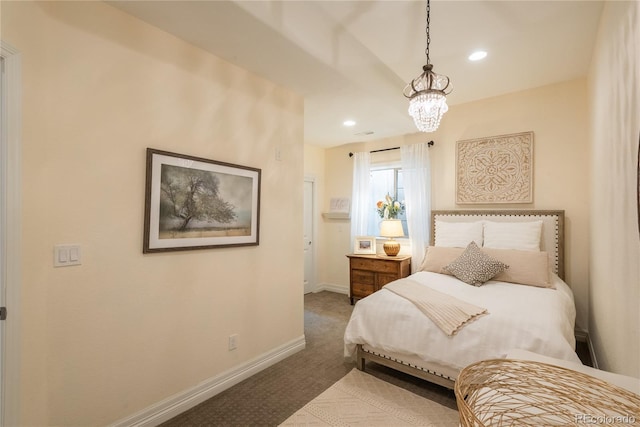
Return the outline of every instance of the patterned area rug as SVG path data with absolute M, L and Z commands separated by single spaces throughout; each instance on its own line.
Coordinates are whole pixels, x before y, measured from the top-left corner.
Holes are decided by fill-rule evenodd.
M 454 427 L 459 425 L 458 412 L 355 369 L 345 376 L 286 420 L 281 426 L 423 426 Z

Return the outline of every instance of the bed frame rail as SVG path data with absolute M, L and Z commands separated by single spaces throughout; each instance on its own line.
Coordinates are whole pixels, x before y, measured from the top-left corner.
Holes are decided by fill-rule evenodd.
M 401 372 L 414 376 L 450 389 L 454 388 L 455 381 L 448 377 L 443 376 L 433 371 L 430 371 L 420 367 L 408 364 L 400 360 L 392 359 L 384 355 L 365 350 L 362 345 L 356 345 L 356 367 L 361 371 L 365 372 L 366 361 L 368 360 Z

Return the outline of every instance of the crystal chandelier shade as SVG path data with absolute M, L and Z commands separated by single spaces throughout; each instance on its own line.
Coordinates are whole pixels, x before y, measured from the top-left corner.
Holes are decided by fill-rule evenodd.
M 432 132 L 438 129 L 442 117 L 448 109 L 445 96 L 439 93 L 425 93 L 418 95 L 411 99 L 408 111 L 413 119 L 415 124 L 419 131 L 424 132 Z
M 418 129 L 423 132 L 432 132 L 437 129 L 444 113 L 448 112 L 448 107 L 446 103 L 446 97 L 452 90 L 450 79 L 446 76 L 437 74 L 433 72 L 433 66 L 430 62 L 429 54 L 430 34 L 429 30 L 430 18 L 430 1 L 427 0 L 427 24 L 426 28 L 427 42 L 426 52 L 427 62 L 423 67 L 423 73 L 410 82 L 404 89 L 403 95 L 411 100 L 408 111 Z

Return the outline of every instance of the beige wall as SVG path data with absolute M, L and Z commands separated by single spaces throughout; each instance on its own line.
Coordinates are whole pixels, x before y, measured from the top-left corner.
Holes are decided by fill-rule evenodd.
M 588 322 L 588 235 L 589 161 L 587 125 L 588 121 L 586 89 L 586 80 L 578 80 L 451 107 L 437 132 L 429 134 L 413 134 L 365 143 L 345 145 L 327 150 L 325 200 L 338 195 L 351 197 L 352 161 L 347 154 L 351 151 L 371 150 L 434 140 L 436 145 L 431 148 L 433 203 L 433 209 L 469 208 L 469 205 L 455 205 L 455 144 L 459 140 L 527 131 L 534 131 L 534 204 L 500 205 L 499 208 L 565 209 L 566 218 L 566 280 L 574 290 L 578 312 L 577 325 L 586 330 Z M 326 271 L 324 280 L 348 288 L 348 264 L 344 254 L 351 251 L 349 240 L 349 222 L 325 222 L 326 233 L 324 250 L 326 262 L 320 269 Z M 495 208 L 495 205 L 478 205 L 477 208 Z
M 302 226 L 303 138 L 303 98 L 201 51 L 100 2 L 2 2 L 2 39 L 22 52 L 23 110 L 22 146 L 23 250 L 22 314 L 21 425 L 103 425 L 122 418 L 303 336 L 302 277 Z M 142 255 L 145 164 L 145 150 L 148 146 L 262 169 L 260 246 Z M 72 242 L 82 246 L 82 266 L 52 268 L 53 245 Z M 227 351 L 228 335 L 239 334 L 239 349 Z M 276 147 L 282 151 L 282 161 L 275 161 Z
M 592 169 L 590 213 L 591 256 L 590 313 L 589 328 L 599 363 L 604 369 L 640 378 L 640 241 L 638 233 L 637 182 L 638 141 L 640 136 L 640 21 L 640 1 L 621 2 L 606 2 L 601 20 L 597 44 L 594 52 L 589 79 Z

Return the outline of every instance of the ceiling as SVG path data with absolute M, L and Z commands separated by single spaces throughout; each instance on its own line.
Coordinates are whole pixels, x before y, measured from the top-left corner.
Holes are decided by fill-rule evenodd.
M 306 143 L 327 147 L 417 132 L 407 112 L 408 102 L 402 95 L 403 87 L 419 74 L 426 60 L 425 49 L 426 1 L 365 0 L 353 1 L 166 1 L 107 1 L 112 5 L 217 56 L 291 89 L 304 96 L 304 131 Z M 447 103 L 454 105 L 585 76 L 589 66 L 603 5 L 603 1 L 481 1 L 434 0 L 431 4 L 430 56 L 435 72 L 449 76 L 454 87 Z M 466 58 L 476 49 L 486 50 L 489 54 L 483 61 L 472 62 Z M 354 127 L 345 127 L 342 123 L 349 118 L 357 122 Z

